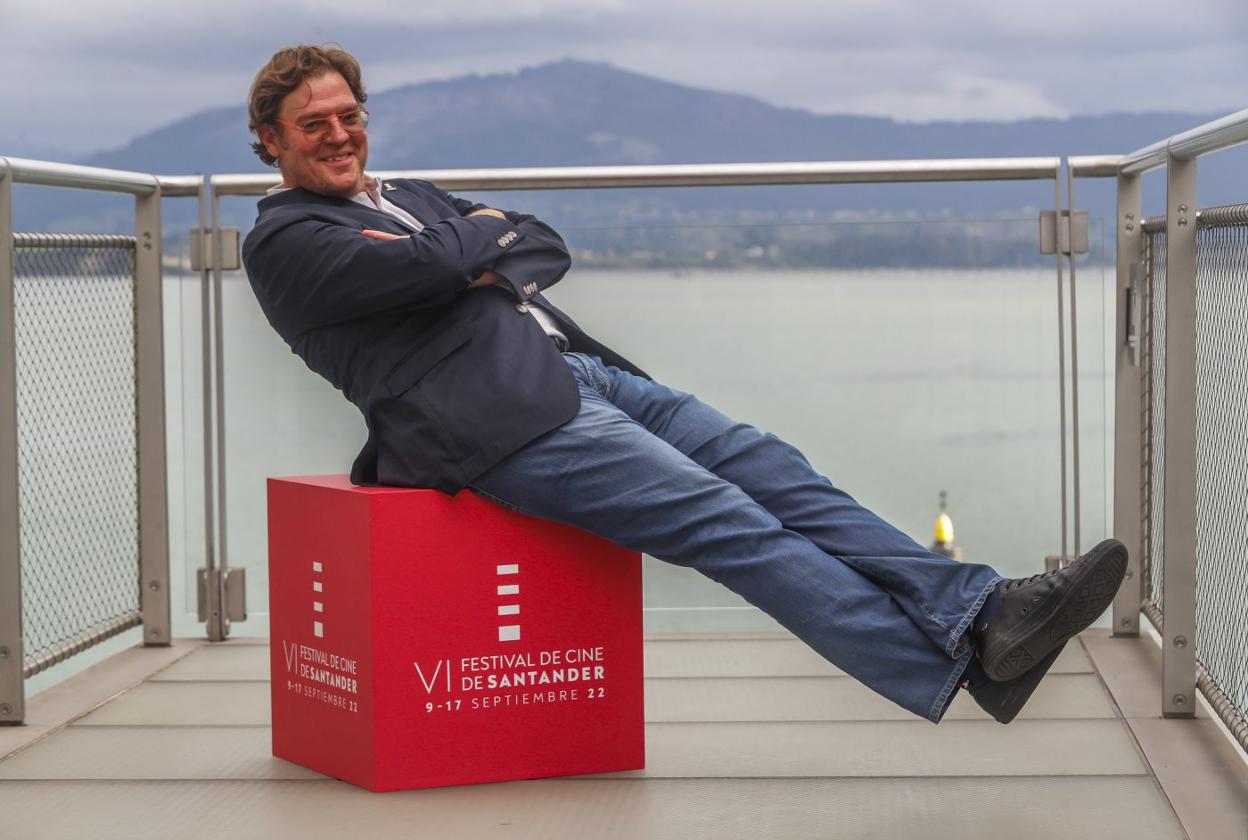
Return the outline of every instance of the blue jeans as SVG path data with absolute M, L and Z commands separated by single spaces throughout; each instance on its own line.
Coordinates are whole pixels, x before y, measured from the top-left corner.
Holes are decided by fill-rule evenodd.
M 854 501 L 817 472 L 796 448 L 751 426 L 735 422 L 690 395 L 603 364 L 598 358 L 569 352 L 564 356 L 578 382 L 582 403 L 578 416 L 515 452 L 472 483 L 475 491 L 524 513 L 576 526 L 665 561 L 691 567 L 735 592 L 771 616 L 833 664 L 905 709 L 935 722 L 943 716 L 972 653 L 965 632 L 1000 576 L 989 566 L 957 562 L 931 552 Z

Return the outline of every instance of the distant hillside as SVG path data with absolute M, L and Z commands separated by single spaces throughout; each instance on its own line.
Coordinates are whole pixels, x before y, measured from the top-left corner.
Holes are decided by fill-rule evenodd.
M 371 95 L 370 167 L 380 169 L 861 159 L 981 157 L 1121 153 L 1191 127 L 1218 115 L 1155 113 L 999 122 L 904 123 L 882 118 L 820 114 L 773 106 L 750 97 L 709 91 L 626 72 L 604 64 L 567 60 L 503 74 L 479 75 L 409 85 Z M 723 222 L 835 218 L 978 217 L 1030 214 L 1053 203 L 1052 183 L 1038 183 L 596 191 L 495 196 L 496 203 L 533 209 L 562 226 L 674 221 Z M 243 104 L 207 110 L 137 138 L 121 148 L 96 154 L 82 162 L 93 165 L 171 174 L 265 171 L 250 149 Z M 48 198 L 43 190 L 18 196 L 18 225 L 25 229 L 81 227 L 97 217 L 96 229 L 125 228 L 126 208 L 114 201 L 106 218 L 101 200 L 81 196 Z M 1248 198 L 1248 178 L 1241 167 L 1225 167 L 1225 177 L 1202 178 L 1202 204 Z M 251 202 L 232 200 L 225 209 L 228 221 L 247 227 L 254 213 Z M 189 223 L 195 209 L 189 200 L 171 212 L 166 225 L 171 234 Z M 1083 203 L 1092 198 L 1094 214 L 1112 212 L 1103 191 L 1083 191 Z
M 442 168 L 484 166 L 529 166 L 956 157 L 1114 153 L 1128 151 L 1214 116 L 1162 113 L 998 122 L 901 123 L 883 118 L 814 114 L 803 110 L 776 107 L 746 96 L 714 92 L 659 80 L 596 63 L 567 60 L 505 74 L 464 76 L 453 80 L 425 82 L 376 93 L 369 97 L 371 164 L 379 168 Z M 244 106 L 204 111 L 83 161 L 95 165 L 176 174 L 255 171 L 264 169 L 250 150 Z

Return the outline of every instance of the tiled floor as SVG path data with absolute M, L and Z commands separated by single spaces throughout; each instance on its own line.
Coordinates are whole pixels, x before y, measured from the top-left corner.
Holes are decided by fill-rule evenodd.
M 791 637 L 663 638 L 646 641 L 647 767 L 644 771 L 375 795 L 270 756 L 267 645 L 239 640 L 219 645 L 185 643 L 155 664 L 166 666 L 0 761 L 0 838 L 263 838 L 422 837 L 590 838 L 1031 837 L 1126 837 L 1135 840 L 1185 837 L 1183 798 L 1164 792 L 1135 732 L 1148 728 L 1147 703 L 1112 696 L 1084 646 L 1070 644 L 1021 718 L 1007 728 L 994 724 L 963 695 L 940 726 L 912 718 L 845 677 Z M 1191 835 L 1235 837 L 1237 811 L 1224 823 Z M 14 734 L 0 734 L 0 754 L 11 751 Z M 1122 713 L 1140 702 L 1140 722 Z M 1248 787 L 1230 785 L 1231 803 Z M 30 701 L 36 716 L 43 698 Z

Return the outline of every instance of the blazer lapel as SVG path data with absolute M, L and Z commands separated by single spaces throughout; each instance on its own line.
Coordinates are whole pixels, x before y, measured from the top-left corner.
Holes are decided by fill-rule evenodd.
M 454 214 L 454 209 L 438 198 L 428 195 L 424 191 L 400 186 L 393 190 L 387 190 L 384 185 L 390 182 L 384 182 L 380 193 L 383 197 L 404 209 L 425 225 L 433 224 Z

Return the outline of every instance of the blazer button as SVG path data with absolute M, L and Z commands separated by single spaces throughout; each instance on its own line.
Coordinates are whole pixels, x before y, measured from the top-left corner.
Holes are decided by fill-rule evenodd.
M 523 314 L 528 313 L 529 309 L 526 305 L 522 303 L 518 303 L 515 307 L 517 312 Z

